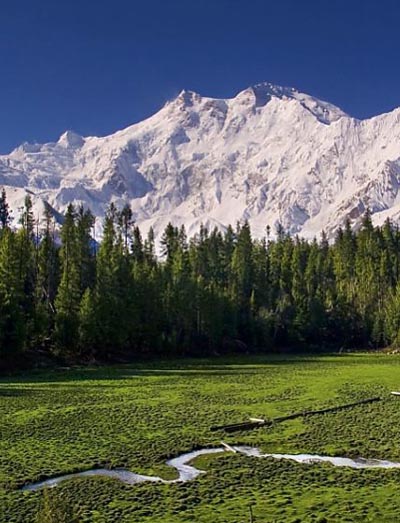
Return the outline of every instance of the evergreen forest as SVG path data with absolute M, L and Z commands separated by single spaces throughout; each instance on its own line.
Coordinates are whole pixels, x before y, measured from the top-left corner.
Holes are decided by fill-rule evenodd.
M 145 238 L 135 224 L 129 206 L 119 210 L 111 204 L 104 219 L 102 241 L 95 242 L 92 235 L 95 218 L 89 210 L 69 205 L 61 227 L 57 229 L 49 208 L 40 223 L 34 220 L 31 198 L 27 196 L 18 228 L 13 222 L 4 189 L 0 198 L 0 367 L 5 368 L 46 355 L 75 362 L 118 361 L 146 356 L 167 357 L 208 355 L 235 352 L 314 349 L 322 351 L 347 348 L 377 348 L 400 343 L 400 229 L 387 220 L 382 227 L 374 227 L 368 210 L 355 233 L 348 222 L 338 229 L 331 243 L 323 233 L 320 240 L 309 241 L 288 235 L 280 226 L 272 236 L 267 228 L 264 240 L 252 239 L 249 223 L 238 224 L 223 232 L 202 227 L 193 238 L 188 239 L 184 229 L 168 224 L 157 249 L 152 229 Z

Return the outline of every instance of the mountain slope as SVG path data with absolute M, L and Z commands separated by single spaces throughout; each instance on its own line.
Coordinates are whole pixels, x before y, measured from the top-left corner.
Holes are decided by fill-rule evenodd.
M 373 212 L 375 222 L 380 223 L 387 217 L 400 218 L 400 109 L 363 121 L 352 118 L 335 106 L 289 88 L 280 87 L 265 83 L 246 89 L 233 98 L 224 100 L 204 97 L 186 90 L 150 118 L 107 137 L 82 137 L 70 131 L 65 132 L 56 143 L 22 145 L 7 155 L 0 156 L 0 184 L 5 186 L 16 216 L 26 189 L 34 196 L 35 212 L 39 213 L 46 201 L 57 211 L 63 212 L 69 202 L 82 203 L 101 217 L 111 200 L 120 205 L 130 202 L 136 220 L 145 232 L 152 225 L 158 236 L 169 221 L 177 225 L 184 223 L 190 235 L 202 224 L 223 227 L 238 220 L 248 219 L 256 236 L 264 235 L 267 224 L 273 230 L 279 221 L 287 231 L 311 237 L 325 230 L 330 234 L 349 217 L 356 225 L 367 206 Z

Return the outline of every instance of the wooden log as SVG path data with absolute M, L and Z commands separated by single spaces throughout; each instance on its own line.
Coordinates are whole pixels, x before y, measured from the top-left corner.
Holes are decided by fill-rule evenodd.
M 393 391 L 389 394 L 396 396 L 400 396 L 400 392 Z
M 372 397 L 374 398 L 369 398 L 355 402 L 334 407 L 324 408 L 326 409 L 321 409 L 313 411 L 305 411 L 304 415 L 314 415 L 321 414 L 343 410 L 357 406 L 362 405 L 368 404 L 376 402 L 381 401 L 381 397 Z
M 381 400 L 381 397 L 373 397 L 342 405 L 315 410 L 297 412 L 284 416 L 277 417 L 270 420 L 265 420 L 254 418 L 250 418 L 250 421 L 246 422 L 231 424 L 230 425 L 214 426 L 209 429 L 212 431 L 223 430 L 227 432 L 232 432 L 244 430 L 250 430 L 274 423 L 279 423 L 297 418 L 323 414 L 327 413 L 336 412 L 357 406 L 373 403 Z
M 283 416 L 272 419 L 273 422 L 282 422 L 288 420 L 294 419 L 300 417 L 305 417 L 314 415 L 318 415 L 326 413 L 335 412 L 346 409 L 361 405 L 373 403 L 381 400 L 381 397 L 373 397 L 375 398 L 370 398 L 351 403 L 338 406 L 315 410 L 297 412 L 286 416 Z
M 242 430 L 248 430 L 262 426 L 266 424 L 266 422 L 243 422 L 241 423 L 237 423 L 228 425 L 216 426 L 211 427 L 210 430 L 213 431 L 224 430 L 228 432 L 232 432 Z

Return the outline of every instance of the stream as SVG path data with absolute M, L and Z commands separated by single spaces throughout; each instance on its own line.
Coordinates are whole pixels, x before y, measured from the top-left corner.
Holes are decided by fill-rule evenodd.
M 22 487 L 22 491 L 34 491 L 48 487 L 54 487 L 67 480 L 76 478 L 97 476 L 108 477 L 119 480 L 130 485 L 146 482 L 158 482 L 166 484 L 170 484 L 189 481 L 194 479 L 206 472 L 188 464 L 193 460 L 199 456 L 225 452 L 230 451 L 223 447 L 216 448 L 206 448 L 183 454 L 166 462 L 167 465 L 175 469 L 179 475 L 177 479 L 171 480 L 165 480 L 157 476 L 148 476 L 134 473 L 125 469 L 116 469 L 112 470 L 99 468 L 81 472 L 62 475 L 39 482 L 28 484 Z M 235 452 L 251 457 L 280 459 L 290 460 L 304 464 L 329 463 L 337 467 L 349 467 L 355 469 L 367 469 L 378 468 L 389 469 L 400 468 L 400 462 L 393 462 L 385 460 L 357 458 L 353 459 L 342 457 L 336 457 L 305 454 L 281 454 L 267 453 L 263 454 L 258 448 L 245 446 L 232 446 Z

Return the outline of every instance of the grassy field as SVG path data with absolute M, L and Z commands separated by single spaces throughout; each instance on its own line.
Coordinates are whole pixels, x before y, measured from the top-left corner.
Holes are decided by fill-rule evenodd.
M 221 439 L 234 444 L 251 444 L 269 452 L 293 453 L 302 452 L 354 457 L 359 456 L 400 461 L 400 401 L 389 396 L 389 391 L 400 389 L 400 357 L 395 355 L 343 355 L 319 357 L 252 357 L 237 359 L 194 360 L 29 374 L 0 380 L 0 523 L 29 523 L 34 521 L 44 492 L 22 492 L 18 490 L 24 484 L 57 475 L 98 467 L 125 467 L 133 471 L 172 478 L 174 472 L 164 465 L 166 458 L 203 446 L 219 445 Z M 208 473 L 193 482 L 172 485 L 150 484 L 128 486 L 112 479 L 92 478 L 72 480 L 56 488 L 53 493 L 76 508 L 82 522 L 111 523 L 247 523 L 251 504 L 255 523 L 282 522 L 400 522 L 400 470 L 356 470 L 335 468 L 329 464 L 300 465 L 293 462 L 253 458 L 225 453 L 201 458 L 196 463 Z M 385 395 L 385 401 L 357 407 L 345 411 L 290 421 L 267 428 L 227 435 L 209 432 L 211 425 L 245 420 L 249 417 L 273 417 L 297 411 L 350 402 L 376 395 Z

